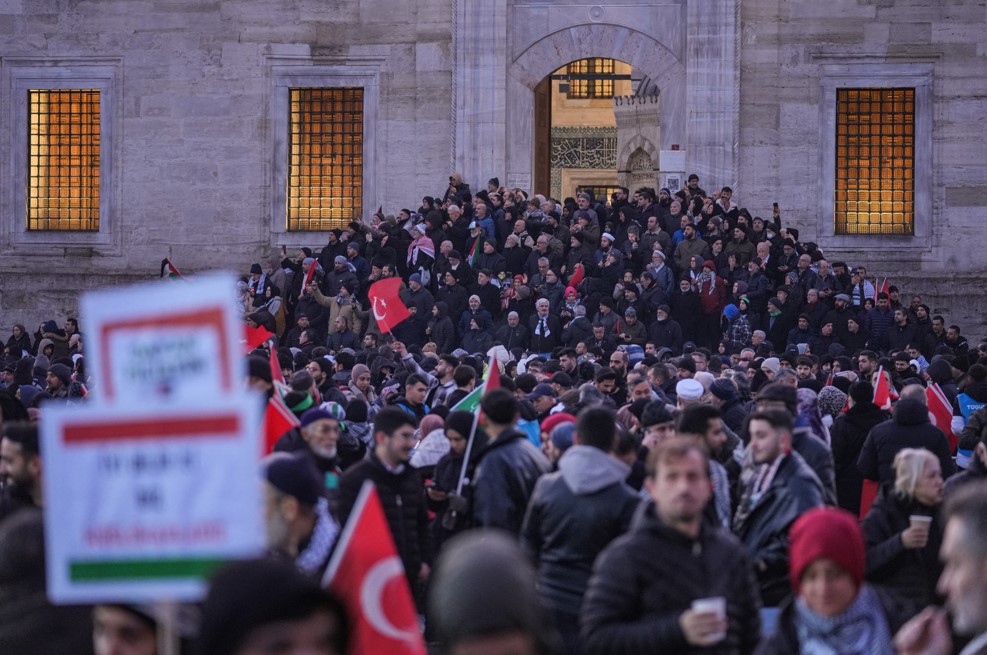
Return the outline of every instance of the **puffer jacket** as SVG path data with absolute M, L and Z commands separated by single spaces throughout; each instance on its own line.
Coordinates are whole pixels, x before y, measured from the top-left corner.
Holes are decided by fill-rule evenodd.
M 802 458 L 809 467 L 816 475 L 822 485 L 826 504 L 837 505 L 837 499 L 834 469 L 834 459 L 832 451 L 822 440 L 814 435 L 808 427 L 798 427 L 793 431 L 792 440 L 792 447 Z
M 412 589 L 416 589 L 418 573 L 429 549 L 428 542 L 427 516 L 423 483 L 417 470 L 406 463 L 399 473 L 390 473 L 372 450 L 366 458 L 346 470 L 339 480 L 339 524 L 345 526 L 364 481 L 369 480 L 374 483 L 399 555 Z
M 558 461 L 559 470 L 539 478 L 529 503 L 522 528 L 522 543 L 537 567 L 539 593 L 547 605 L 570 614 L 578 615 L 596 556 L 615 538 L 627 530 L 640 499 L 624 482 L 630 470 L 626 464 L 592 446 L 576 445 L 568 449 Z
M 743 543 L 757 566 L 763 565 L 763 570 L 758 570 L 758 578 L 763 604 L 768 607 L 776 607 L 790 591 L 790 584 L 788 564 L 788 532 L 793 522 L 805 511 L 824 505 L 824 492 L 819 479 L 798 453 L 793 451 L 780 464 L 768 488 L 752 506 L 744 518 L 735 524 L 734 531 Z
M 751 561 L 734 536 L 725 530 L 704 525 L 695 540 L 663 524 L 658 517 L 652 502 L 639 506 L 630 531 L 610 544 L 597 559 L 585 597 L 581 615 L 582 634 L 586 653 L 594 655 L 641 655 L 664 652 L 687 655 L 695 653 L 752 654 L 760 636 L 760 603 Z M 726 597 L 728 626 L 726 639 L 712 647 L 704 648 L 689 646 L 679 625 L 679 616 L 690 608 L 693 600 L 718 596 Z
M 901 498 L 894 491 L 891 485 L 884 485 L 861 525 L 866 544 L 866 579 L 873 584 L 884 586 L 898 595 L 912 600 L 920 607 L 942 601 L 936 594 L 936 585 L 943 568 L 939 558 L 939 552 L 942 540 L 943 526 L 937 507 L 926 506 L 911 498 Z M 900 538 L 901 532 L 910 526 L 910 515 L 921 515 L 932 516 L 929 537 L 925 547 L 918 549 L 905 549 Z
M 499 435 L 484 448 L 478 461 L 474 485 L 474 519 L 477 525 L 502 529 L 519 536 L 527 505 L 539 477 L 550 471 L 551 465 L 542 452 L 530 441 L 525 433 L 514 429 L 509 429 Z
M 924 448 L 930 451 L 939 459 L 943 478 L 947 478 L 956 471 L 951 455 L 949 442 L 941 430 L 930 423 L 929 418 L 928 407 L 920 401 L 906 398 L 898 401 L 892 412 L 892 419 L 874 427 L 866 438 L 857 463 L 858 468 L 866 479 L 875 480 L 882 484 L 892 484 L 895 478 L 893 463 L 895 455 L 904 448 Z

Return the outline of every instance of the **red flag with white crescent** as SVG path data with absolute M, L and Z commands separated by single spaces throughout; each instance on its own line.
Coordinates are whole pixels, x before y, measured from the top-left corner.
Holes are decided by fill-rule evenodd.
M 368 479 L 363 485 L 323 579 L 323 585 L 338 596 L 347 608 L 351 630 L 350 653 L 386 653 L 390 655 L 426 655 L 426 649 L 419 627 L 417 613 L 402 562 L 399 557 L 376 490 Z
M 409 317 L 410 313 L 400 297 L 401 278 L 388 278 L 376 282 L 368 289 L 368 296 L 371 310 L 374 318 L 383 334 L 390 333 L 397 324 Z
M 958 437 L 952 433 L 952 413 L 950 403 L 941 388 L 937 383 L 932 383 L 927 387 L 926 392 L 928 404 L 930 421 L 944 433 L 949 440 L 951 451 L 955 454 L 958 443 Z
M 890 410 L 892 406 L 892 395 L 890 385 L 886 375 L 884 375 L 883 367 L 880 367 L 878 373 L 878 380 L 875 387 L 873 401 L 875 405 L 885 410 Z

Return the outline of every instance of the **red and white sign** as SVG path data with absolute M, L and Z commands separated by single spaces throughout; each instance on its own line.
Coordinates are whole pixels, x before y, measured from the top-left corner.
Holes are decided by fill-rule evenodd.
M 86 342 L 88 370 L 93 377 L 93 400 L 104 403 L 141 403 L 193 401 L 207 394 L 232 395 L 241 385 L 244 364 L 238 344 L 243 336 L 243 328 L 233 311 L 234 281 L 233 276 L 210 274 L 190 279 L 186 285 L 172 285 L 156 283 L 95 291 L 82 296 L 81 307 L 88 338 Z
M 188 405 L 181 410 L 97 405 L 82 408 L 47 405 L 41 427 L 46 503 L 45 513 L 49 596 L 55 603 L 133 602 L 201 600 L 207 577 L 224 562 L 258 554 L 264 549 L 260 486 L 255 475 L 259 438 L 260 402 L 233 397 L 208 399 L 208 404 Z

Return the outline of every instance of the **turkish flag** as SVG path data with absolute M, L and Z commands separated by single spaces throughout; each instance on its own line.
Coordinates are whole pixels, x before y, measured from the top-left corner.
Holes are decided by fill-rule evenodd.
M 390 655 L 426 655 L 426 648 L 419 629 L 417 614 L 402 562 L 398 555 L 375 487 L 369 480 L 364 483 L 326 571 L 323 584 L 341 599 L 348 611 L 351 631 L 350 653 L 386 653 Z
M 952 429 L 952 413 L 950 404 L 940 386 L 936 383 L 932 383 L 927 387 L 926 392 L 929 410 L 930 421 L 944 433 L 949 441 L 952 453 L 955 454 L 958 443 L 958 436 L 953 434 Z
M 890 410 L 892 397 L 890 385 L 886 375 L 884 375 L 883 367 L 879 367 L 878 381 L 874 391 L 873 403 L 882 409 L 886 410 Z
M 274 394 L 269 400 L 264 415 L 264 438 L 262 455 L 266 455 L 272 452 L 276 442 L 282 435 L 300 424 L 298 419 L 284 403 L 276 389 Z
M 401 278 L 388 278 L 374 283 L 368 290 L 368 296 L 373 316 L 383 334 L 390 333 L 396 325 L 410 316 L 410 313 L 399 296 L 401 282 Z

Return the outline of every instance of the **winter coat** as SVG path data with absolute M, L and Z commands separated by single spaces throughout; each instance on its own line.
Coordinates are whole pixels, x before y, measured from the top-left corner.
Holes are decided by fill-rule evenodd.
M 497 331 L 495 337 L 495 341 L 510 351 L 515 348 L 527 349 L 530 341 L 530 333 L 527 327 L 526 327 L 519 322 L 517 326 L 512 328 L 509 324 L 501 326 Z
M 833 455 L 828 445 L 818 437 L 813 434 L 810 429 L 797 427 L 792 433 L 792 446 L 794 451 L 798 453 L 815 474 L 823 486 L 825 504 L 836 505 L 836 491 Z
M 673 258 L 676 269 L 680 274 L 688 269 L 691 258 L 695 256 L 700 262 L 709 258 L 710 249 L 708 243 L 697 236 L 697 237 L 691 240 L 683 240 L 676 246 Z
M 682 329 L 677 321 L 668 318 L 663 321 L 655 320 L 649 328 L 649 340 L 655 343 L 656 349 L 668 348 L 674 353 L 679 354 L 682 350 L 684 339 Z
M 699 294 L 692 292 L 687 293 L 676 293 L 671 300 L 671 318 L 678 323 L 681 329 L 683 339 L 687 341 L 695 341 L 698 337 L 699 323 L 702 315 Z M 681 349 L 674 353 L 679 355 Z
M 939 559 L 939 554 L 943 533 L 943 527 L 938 508 L 923 505 L 912 498 L 901 498 L 894 491 L 891 485 L 883 485 L 861 526 L 866 544 L 866 579 L 873 584 L 883 586 L 903 597 L 912 600 L 920 607 L 939 602 L 935 589 L 943 567 Z M 906 549 L 901 542 L 901 532 L 910 527 L 910 515 L 932 516 L 928 541 L 925 547 L 918 549 Z
M 818 477 L 797 452 L 792 452 L 781 462 L 768 488 L 750 508 L 748 514 L 734 526 L 734 531 L 743 543 L 757 567 L 764 565 L 764 570 L 757 570 L 763 604 L 768 607 L 776 607 L 791 589 L 788 565 L 788 532 L 793 522 L 805 511 L 824 505 L 824 492 Z
M 882 484 L 893 484 L 895 479 L 893 461 L 896 454 L 904 448 L 925 448 L 934 454 L 940 461 L 943 479 L 948 478 L 955 470 L 949 443 L 942 431 L 930 423 L 927 405 L 919 401 L 906 398 L 898 401 L 893 410 L 892 419 L 874 427 L 866 438 L 857 463 L 858 468 L 866 479 L 875 480 Z
M 552 468 L 544 454 L 528 439 L 526 434 L 514 429 L 507 429 L 486 445 L 478 461 L 474 483 L 474 518 L 477 524 L 483 527 L 503 529 L 515 535 L 519 535 L 528 502 L 538 478 Z
M 837 417 L 830 429 L 832 451 L 834 460 L 837 499 L 839 507 L 859 516 L 862 485 L 864 479 L 856 465 L 867 436 L 872 428 L 888 419 L 889 414 L 872 403 L 862 403 L 855 405 Z
M 444 301 L 435 302 L 435 306 L 438 310 L 438 316 L 434 318 L 430 326 L 431 330 L 429 340 L 436 343 L 438 353 L 450 353 L 457 348 L 457 341 L 456 328 L 448 314 L 449 310 L 448 306 Z
M 712 283 L 704 283 L 700 289 L 699 294 L 701 306 L 701 313 L 704 315 L 719 315 L 723 310 L 726 304 L 726 287 L 723 278 L 717 275 Z
M 541 477 L 536 485 L 527 509 L 522 529 L 522 543 L 536 565 L 539 592 L 546 604 L 565 613 L 578 615 L 596 556 L 613 540 L 628 529 L 640 498 L 624 483 L 630 467 L 593 446 L 575 445 L 568 449 L 558 462 L 559 471 Z
M 425 504 L 423 483 L 417 470 L 405 463 L 398 474 L 388 471 L 372 450 L 366 458 L 345 471 L 340 479 L 339 490 L 339 524 L 345 526 L 364 481 L 369 480 L 373 482 L 384 510 L 386 519 L 412 589 L 416 587 L 418 574 L 428 551 L 427 513 Z
M 652 502 L 641 505 L 629 532 L 611 543 L 597 559 L 585 597 L 581 616 L 582 632 L 586 652 L 595 655 L 647 655 L 666 652 L 684 655 L 704 653 L 752 654 L 760 636 L 759 600 L 751 560 L 734 536 L 725 530 L 704 525 L 695 540 L 663 524 L 657 515 Z M 726 597 L 728 626 L 726 639 L 713 647 L 704 648 L 689 646 L 679 625 L 679 618 L 697 598 Z

